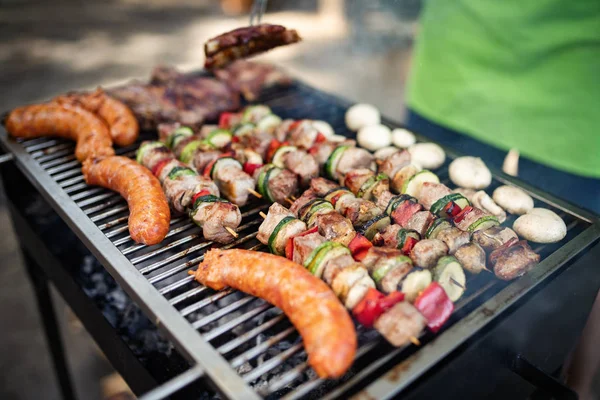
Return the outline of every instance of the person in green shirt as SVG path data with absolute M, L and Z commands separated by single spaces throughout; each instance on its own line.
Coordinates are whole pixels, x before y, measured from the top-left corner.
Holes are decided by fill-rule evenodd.
M 467 153 L 480 156 L 493 164 L 501 164 L 506 149 L 517 148 L 523 156 L 519 170 L 521 178 L 558 196 L 600 213 L 600 95 L 600 0 L 430 0 L 425 3 L 414 51 L 407 93 L 408 115 L 406 127 Z M 596 344 L 600 333 L 600 297 L 599 293 L 570 363 L 566 364 L 567 383 L 577 391 L 581 399 L 592 399 L 592 382 L 600 366 L 600 347 Z
M 560 196 L 600 213 L 600 88 L 600 0 L 539 0 L 531 1 L 509 0 L 430 0 L 425 3 L 415 47 L 407 92 L 409 115 L 406 125 L 415 130 L 443 141 L 456 136 L 451 134 L 466 135 L 505 151 L 516 147 L 525 158 L 535 162 L 521 166 L 522 177 Z M 575 197 L 580 192 L 571 190 L 568 186 L 585 188 L 585 199 Z M 540 182 L 540 178 L 556 180 L 545 188 Z M 460 136 L 453 141 L 463 141 Z M 539 168 L 539 164 L 550 168 Z

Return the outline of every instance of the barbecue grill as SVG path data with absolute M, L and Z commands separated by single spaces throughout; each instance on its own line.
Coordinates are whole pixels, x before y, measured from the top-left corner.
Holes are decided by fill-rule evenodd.
M 558 244 L 532 246 L 542 257 L 541 263 L 527 275 L 512 282 L 502 282 L 490 274 L 469 275 L 467 283 L 467 291 L 457 304 L 455 313 L 441 332 L 421 336 L 421 346 L 390 347 L 376 332 L 358 326 L 359 347 L 354 365 L 342 379 L 331 381 L 320 380 L 308 365 L 300 337 L 281 311 L 259 299 L 230 289 L 216 292 L 197 284 L 188 273 L 202 261 L 204 252 L 216 244 L 204 240 L 199 229 L 185 216 L 172 219 L 169 235 L 161 244 L 149 247 L 131 242 L 127 225 L 128 211 L 126 202 L 115 192 L 85 185 L 71 142 L 54 139 L 13 140 L 1 129 L 0 138 L 3 147 L 13 156 L 17 166 L 69 227 L 190 363 L 188 370 L 145 394 L 145 400 L 169 397 L 189 385 L 208 384 L 224 398 L 251 399 L 264 397 L 303 398 L 343 398 L 354 395 L 360 398 L 391 398 L 402 391 L 406 396 L 423 394 L 423 382 L 438 382 L 437 393 L 450 393 L 457 388 L 449 382 L 450 365 L 461 365 L 460 356 L 467 349 L 477 349 L 486 338 L 506 332 L 510 315 L 519 325 L 532 316 L 531 312 L 519 317 L 519 311 L 527 309 L 526 299 L 536 296 L 546 296 L 544 288 L 552 288 L 556 300 L 566 296 L 555 283 L 566 285 L 578 276 L 577 284 L 586 279 L 597 289 L 598 279 L 571 268 L 577 258 L 600 238 L 600 222 L 596 216 L 494 170 L 493 188 L 508 183 L 521 187 L 535 199 L 536 206 L 551 208 L 564 219 L 568 228 L 567 237 Z M 327 120 L 338 134 L 350 135 L 345 126 L 344 113 L 350 103 L 295 81 L 290 87 L 266 89 L 259 101 L 268 105 L 283 118 L 307 118 Z M 500 356 L 509 368 L 546 392 L 568 397 L 573 393 L 521 355 L 515 358 L 502 352 Z M 239 239 L 223 248 L 239 247 L 267 251 L 255 238 L 261 219 L 258 212 L 268 210 L 269 204 L 258 201 L 242 208 L 243 221 L 238 230 Z M 459 154 L 445 147 L 448 157 L 446 164 L 436 172 L 443 183 L 448 183 L 447 164 Z M 571 334 L 557 353 L 564 354 L 576 338 L 577 330 Z M 138 144 L 117 150 L 118 154 L 133 157 Z M 471 358 L 471 377 L 475 378 L 482 373 Z M 143 132 L 141 140 L 155 136 L 154 132 Z M 580 308 L 590 307 L 588 295 Z M 393 121 L 383 120 L 386 125 L 398 127 Z M 491 353 L 481 352 L 482 357 L 492 358 Z M 548 338 L 539 338 L 540 346 Z

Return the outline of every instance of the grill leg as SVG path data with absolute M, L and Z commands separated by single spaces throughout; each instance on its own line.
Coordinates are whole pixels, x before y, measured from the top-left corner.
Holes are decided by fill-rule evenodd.
M 24 249 L 22 252 L 30 279 L 33 285 L 37 302 L 38 308 L 43 324 L 47 341 L 62 394 L 64 400 L 76 400 L 73 388 L 59 328 L 56 317 L 53 301 L 51 296 L 49 282 L 42 270 L 37 265 L 31 256 Z

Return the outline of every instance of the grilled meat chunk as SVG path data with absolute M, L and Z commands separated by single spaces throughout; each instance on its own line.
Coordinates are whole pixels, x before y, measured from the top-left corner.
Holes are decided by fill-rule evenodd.
M 257 238 L 260 242 L 264 244 L 268 244 L 269 237 L 275 228 L 282 219 L 288 216 L 294 216 L 290 211 L 278 203 L 273 203 L 269 208 L 267 215 L 265 219 L 259 227 L 258 231 Z
M 376 199 L 376 203 L 377 207 L 383 210 L 385 210 L 387 207 L 390 201 L 395 195 L 387 189 L 376 195 L 374 194 L 374 195 Z
M 490 263 L 496 276 L 501 279 L 506 280 L 511 280 L 523 275 L 539 263 L 540 256 L 533 251 L 524 239 L 507 248 L 502 247 L 495 250 L 490 256 Z
M 434 267 L 439 259 L 448 254 L 448 248 L 440 239 L 425 239 L 416 243 L 411 251 L 410 256 L 415 266 L 428 269 Z
M 235 205 L 229 202 L 212 202 L 200 204 L 195 210 L 192 217 L 195 223 L 202 227 L 203 236 L 207 239 L 220 243 L 230 243 L 235 239 L 224 227 L 235 229 L 239 226 L 241 219 L 241 214 L 239 208 Z
M 424 237 L 427 229 L 433 221 L 435 217 L 431 212 L 427 211 L 419 211 L 414 214 L 409 219 L 406 224 L 406 228 L 414 230 L 419 233 L 420 237 Z
M 468 232 L 462 231 L 455 227 L 450 227 L 450 228 L 442 230 L 437 236 L 436 238 L 443 241 L 447 245 L 449 250 L 449 254 L 453 255 L 460 247 L 470 242 L 470 236 Z
M 473 241 L 477 243 L 481 246 L 487 251 L 491 251 L 503 245 L 513 239 L 518 241 L 518 236 L 511 228 L 499 226 L 495 226 L 486 230 L 481 231 L 476 231 L 473 235 Z
M 478 274 L 485 268 L 486 260 L 486 254 L 482 247 L 475 243 L 467 243 L 456 250 L 454 255 L 464 269 L 474 274 Z
M 200 173 L 204 172 L 205 167 L 211 163 L 219 158 L 223 154 L 219 151 L 215 150 L 209 151 L 203 151 L 195 152 L 190 163 L 193 168 Z
M 336 171 L 342 178 L 351 171 L 362 168 L 374 169 L 374 156 L 366 150 L 358 147 L 352 147 L 344 151 L 336 167 Z
M 309 189 L 305 191 L 304 191 L 301 196 L 297 198 L 291 206 L 289 210 L 295 215 L 299 218 L 298 212 L 309 202 L 314 199 L 319 198 L 312 190 L 313 189 Z
M 327 241 L 324 237 L 317 232 L 294 238 L 293 241 L 293 261 L 301 265 L 303 265 L 306 260 L 313 250 L 326 241 Z
M 285 154 L 283 158 L 284 167 L 299 176 L 301 186 L 306 187 L 310 185 L 310 181 L 319 175 L 319 166 L 314 157 L 304 151 L 296 150 Z
M 174 159 L 173 155 L 166 145 L 160 145 L 162 146 L 155 147 L 145 152 L 144 153 L 140 162 L 143 165 L 147 168 L 151 170 L 155 168 L 157 164 L 164 160 Z M 141 147 L 148 143 L 148 141 L 143 141 L 140 146 Z
M 222 68 L 239 59 L 255 55 L 267 51 L 276 47 L 295 43 L 302 40 L 295 30 L 290 30 L 280 25 L 264 24 L 257 25 L 240 28 L 225 33 L 208 40 L 205 44 L 205 69 L 211 69 Z
M 329 193 L 333 189 L 339 188 L 339 184 L 321 177 L 319 177 L 312 180 L 310 184 L 311 188 L 315 195 L 319 197 L 323 197 Z
M 375 175 L 373 171 L 367 168 L 358 168 L 360 169 L 353 170 L 347 173 L 344 179 L 344 186 L 348 187 L 354 194 L 358 193 L 365 182 Z
M 291 144 L 301 149 L 308 149 L 313 146 L 316 140 L 318 134 L 318 130 L 313 126 L 312 121 L 308 120 L 302 120 L 290 126 L 290 128 L 288 131 L 287 139 Z
M 186 175 L 188 176 L 179 176 L 174 179 L 167 178 L 163 183 L 163 189 L 168 200 L 172 207 L 179 213 L 183 213 L 192 208 L 192 197 L 197 193 L 203 190 L 208 190 L 211 195 L 219 196 L 219 190 L 213 181 L 198 175 L 192 176 Z
M 389 177 L 393 179 L 398 171 L 399 172 L 401 168 L 409 164 L 411 160 L 411 157 L 409 152 L 405 150 L 402 150 L 394 153 L 385 159 L 379 168 L 379 172 L 386 174 Z
M 355 262 L 351 255 L 346 254 L 329 260 L 325 264 L 322 279 L 330 286 L 339 272 L 345 268 L 351 265 L 355 264 Z
M 288 240 L 292 238 L 305 231 L 306 231 L 306 225 L 302 220 L 294 219 L 283 226 L 276 235 L 275 240 L 272 246 L 280 254 L 285 254 L 285 250 Z
M 400 302 L 395 305 L 384 313 L 375 321 L 374 325 L 375 329 L 379 332 L 393 345 L 397 347 L 401 346 L 410 342 L 412 338 L 418 337 L 427 324 L 425 317 L 413 306 L 407 302 Z
M 392 178 L 390 185 L 391 189 L 396 193 L 401 193 L 404 185 L 408 180 L 418 172 L 422 170 L 420 167 L 412 164 L 408 164 L 401 168 Z
M 243 60 L 238 60 L 223 69 L 219 69 L 214 71 L 216 77 L 237 92 L 240 92 L 247 101 L 255 101 L 263 89 L 275 86 L 287 86 L 292 83 L 292 79 L 273 65 L 264 63 L 259 63 Z
M 487 214 L 479 208 L 473 207 L 473 209 L 465 215 L 463 219 L 458 222 L 457 223 L 455 219 L 455 226 L 464 231 L 467 231 L 469 227 L 475 222 L 481 218 L 490 214 Z
M 329 240 L 341 243 L 347 246 L 356 234 L 353 228 L 351 221 L 333 210 L 331 212 L 320 214 L 316 217 L 316 225 L 318 228 L 319 233 Z
M 392 212 L 391 216 L 395 223 L 401 226 L 406 228 L 409 222 L 414 215 L 418 213 L 423 209 L 422 205 L 413 201 L 409 200 L 405 200 Z
M 298 179 L 296 175 L 290 171 L 284 169 L 280 171 L 280 173 L 276 174 L 268 181 L 269 191 L 274 201 L 282 204 L 286 204 L 288 199 L 298 191 Z
M 339 197 L 336 203 L 336 210 L 350 220 L 355 227 L 363 223 L 371 220 L 375 217 L 383 213 L 383 211 L 376 206 L 373 202 L 364 199 L 356 198 L 351 195 Z
M 362 298 L 368 289 L 370 287 L 374 288 L 375 284 L 368 274 L 366 268 L 359 263 L 355 263 L 341 270 L 335 277 L 332 282 L 331 287 L 334 292 L 347 308 L 352 309 Z M 357 290 L 353 290 L 355 286 L 357 286 Z
M 419 201 L 423 206 L 428 211 L 435 202 L 443 197 L 448 195 L 452 193 L 450 189 L 446 185 L 438 183 L 424 182 L 422 186 L 418 196 Z
M 373 243 L 377 246 L 383 246 L 389 248 L 398 248 L 398 233 L 402 227 L 397 224 L 392 224 L 388 226 L 382 231 L 377 233 L 373 239 Z
M 232 165 L 218 169 L 215 174 L 214 179 L 223 197 L 240 206 L 244 205 L 248 202 L 249 190 L 253 190 L 255 186 L 255 182 L 253 178 L 237 166 Z

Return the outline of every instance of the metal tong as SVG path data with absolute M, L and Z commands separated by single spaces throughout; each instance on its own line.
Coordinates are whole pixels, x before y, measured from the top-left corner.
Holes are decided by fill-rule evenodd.
M 260 24 L 261 22 L 262 17 L 265 12 L 267 4 L 267 0 L 255 0 L 253 3 L 250 14 L 250 26 L 254 25 L 256 21 L 256 24 Z

